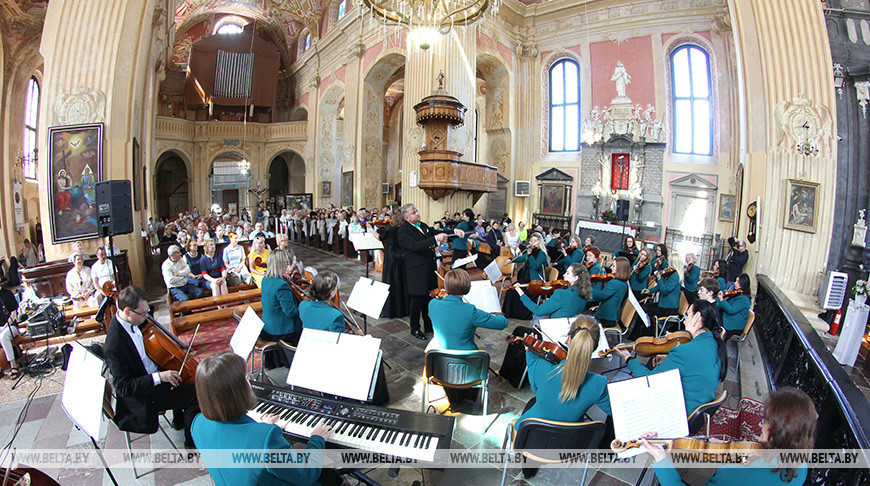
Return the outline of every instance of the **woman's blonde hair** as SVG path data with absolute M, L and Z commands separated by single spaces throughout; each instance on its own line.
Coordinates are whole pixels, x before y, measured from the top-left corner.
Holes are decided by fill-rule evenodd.
M 266 263 L 267 267 L 264 277 L 273 278 L 282 278 L 287 268 L 290 264 L 290 258 L 287 252 L 283 250 L 275 250 L 270 253 Z
M 529 244 L 531 244 L 531 240 L 533 237 L 538 239 L 538 243 L 537 247 L 541 250 L 546 251 L 546 248 L 544 244 L 544 239 L 541 233 L 537 232 L 534 232 L 529 235 Z
M 563 361 L 561 367 L 562 373 L 560 399 L 563 403 L 576 398 L 585 380 L 592 354 L 598 344 L 600 331 L 598 324 L 594 317 L 582 313 L 573 323 L 569 332 L 570 340 L 568 347 L 567 359 Z
M 640 249 L 639 256 L 642 252 L 646 254 L 646 262 L 651 264 L 652 260 L 652 256 L 651 251 L 647 248 L 645 247 Z

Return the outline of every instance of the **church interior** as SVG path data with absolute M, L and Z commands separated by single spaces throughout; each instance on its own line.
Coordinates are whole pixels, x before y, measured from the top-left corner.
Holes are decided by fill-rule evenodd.
M 534 312 L 560 295 L 546 284 L 561 281 L 569 289 L 591 287 L 585 315 L 595 315 L 604 349 L 671 331 L 692 332 L 704 281 L 716 283 L 711 299 L 723 325 L 731 294 L 748 299 L 737 329 L 709 328 L 725 351 L 722 375 L 697 413 L 682 407 L 690 434 L 761 442 L 765 405 L 778 391 L 796 389 L 810 398 L 817 413 L 813 449 L 862 451 L 865 466 L 870 463 L 870 334 L 868 327 L 870 170 L 870 1 L 852 0 L 0 0 L 0 162 L 0 268 L 4 285 L 22 304 L 7 322 L 0 382 L 0 467 L 21 470 L 13 451 L 129 451 L 170 451 L 198 435 L 167 413 L 150 431 L 129 430 L 104 406 L 94 434 L 77 422 L 67 397 L 73 375 L 65 365 L 88 346 L 110 349 L 111 327 L 137 312 L 127 289 L 143 289 L 153 316 L 182 349 L 181 375 L 188 359 L 198 361 L 196 395 L 208 357 L 235 354 L 246 311 L 268 316 L 265 281 L 273 276 L 265 248 L 286 251 L 301 326 L 307 327 L 302 300 L 333 301 L 348 324 L 379 343 L 382 360 L 374 389 L 389 393 L 381 403 L 310 389 L 321 399 L 407 417 L 434 428 L 398 438 L 425 449 L 427 433 L 441 440 L 434 450 L 520 452 L 548 433 L 561 448 L 605 449 L 577 428 L 592 423 L 620 438 L 628 419 L 619 416 L 613 385 L 640 375 L 620 353 L 585 360 L 590 374 L 605 377 L 611 401 L 544 429 L 512 429 L 545 387 L 532 381 L 537 352 L 524 353 L 519 328 L 541 331 L 545 315 Z M 335 484 L 668 484 L 646 453 L 631 467 L 609 462 L 539 461 L 540 471 L 505 463 L 342 468 Z M 468 352 L 486 356 L 469 400 L 454 401 L 449 379 L 434 376 L 441 322 L 459 273 L 471 275 L 471 291 L 496 299 L 492 314 L 502 327 L 477 326 Z M 232 484 L 204 455 L 188 463 L 132 466 L 132 460 L 78 467 L 62 463 L 29 464 L 50 484 Z M 313 369 L 294 369 L 283 347 L 259 334 L 241 356 L 259 402 L 264 382 L 273 395 Z M 808 465 L 805 484 L 868 484 L 870 469 Z M 214 280 L 191 270 L 173 283 L 175 255 L 210 255 L 209 242 L 224 259 Z M 365 315 L 360 279 L 390 283 L 388 306 Z M 25 319 L 27 293 L 48 306 L 46 330 Z M 626 280 L 613 317 L 604 317 L 604 289 Z M 85 267 L 93 277 L 88 300 L 70 280 Z M 570 338 L 553 345 L 570 357 L 580 320 L 568 320 Z M 680 471 L 686 484 L 705 484 L 714 470 Z M 284 436 L 298 451 L 311 435 L 284 426 Z M 664 262 L 638 289 L 627 274 Z M 376 429 L 364 450 L 403 456 L 404 448 L 378 448 Z M 674 276 L 680 306 L 666 305 L 665 282 Z M 337 293 L 319 299 L 319 285 L 335 274 Z M 227 255 L 239 240 L 242 270 L 235 274 Z M 513 378 L 506 371 L 517 351 L 528 361 Z M 537 275 L 545 284 L 536 305 L 528 298 Z M 421 286 L 448 294 L 440 301 L 416 291 Z M 110 266 L 111 294 L 96 275 Z M 409 263 L 420 254 L 428 259 L 416 274 Z M 383 235 L 393 224 L 398 235 L 392 244 Z M 432 244 L 408 246 L 417 235 Z M 111 397 L 126 393 L 117 379 Z M 529 263 L 543 253 L 543 270 Z M 471 256 L 464 272 L 454 263 Z M 167 385 L 157 371 L 153 387 Z M 355 367 L 337 354 L 331 361 Z

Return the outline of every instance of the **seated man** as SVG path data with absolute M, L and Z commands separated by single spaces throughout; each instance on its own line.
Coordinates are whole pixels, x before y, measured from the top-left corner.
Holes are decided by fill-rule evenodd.
M 185 448 L 195 448 L 190 433 L 190 427 L 194 418 L 199 412 L 194 383 L 182 383 L 181 375 L 175 370 L 162 370 L 146 353 L 143 335 L 139 328 L 146 320 L 149 308 L 147 297 L 144 291 L 134 286 L 129 286 L 119 293 L 117 305 L 118 310 L 109 326 L 104 347 L 106 362 L 111 375 L 117 398 L 115 421 L 120 429 L 140 433 L 155 433 L 158 428 L 158 412 L 174 409 L 173 427 L 177 429 L 185 428 Z M 179 249 L 177 258 L 183 261 Z
M 188 281 L 188 277 L 194 277 L 186 260 L 182 256 L 180 247 L 176 245 L 172 245 L 167 250 L 169 258 L 163 262 L 161 268 L 163 277 L 166 285 L 169 291 L 174 298 L 181 302 L 202 297 L 203 291 L 200 287 Z
M 253 240 L 261 233 L 263 234 L 265 238 L 270 238 L 275 236 L 274 233 L 270 232 L 264 230 L 264 226 L 262 222 L 256 222 L 253 227 L 253 231 L 248 234 L 248 239 Z

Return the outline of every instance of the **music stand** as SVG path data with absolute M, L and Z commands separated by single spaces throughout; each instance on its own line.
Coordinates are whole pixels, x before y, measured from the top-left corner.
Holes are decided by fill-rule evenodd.
M 368 233 L 349 233 L 348 236 L 357 252 L 364 251 L 381 249 L 384 250 L 383 243 Z M 370 260 L 367 256 L 365 266 L 365 277 L 369 279 L 369 262 Z M 363 313 L 364 325 L 364 330 L 363 332 L 367 334 L 367 316 Z M 386 258 L 386 253 L 383 257 Z

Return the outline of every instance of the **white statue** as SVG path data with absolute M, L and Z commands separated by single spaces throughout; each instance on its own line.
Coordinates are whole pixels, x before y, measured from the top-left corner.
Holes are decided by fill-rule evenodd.
M 866 210 L 862 208 L 859 212 L 859 219 L 853 227 L 853 235 L 852 246 L 863 248 L 865 247 L 865 242 L 867 230 L 865 219 Z
M 621 61 L 617 61 L 617 65 L 611 80 L 616 83 L 617 98 L 626 98 L 626 86 L 631 83 L 631 76 L 627 72 Z

